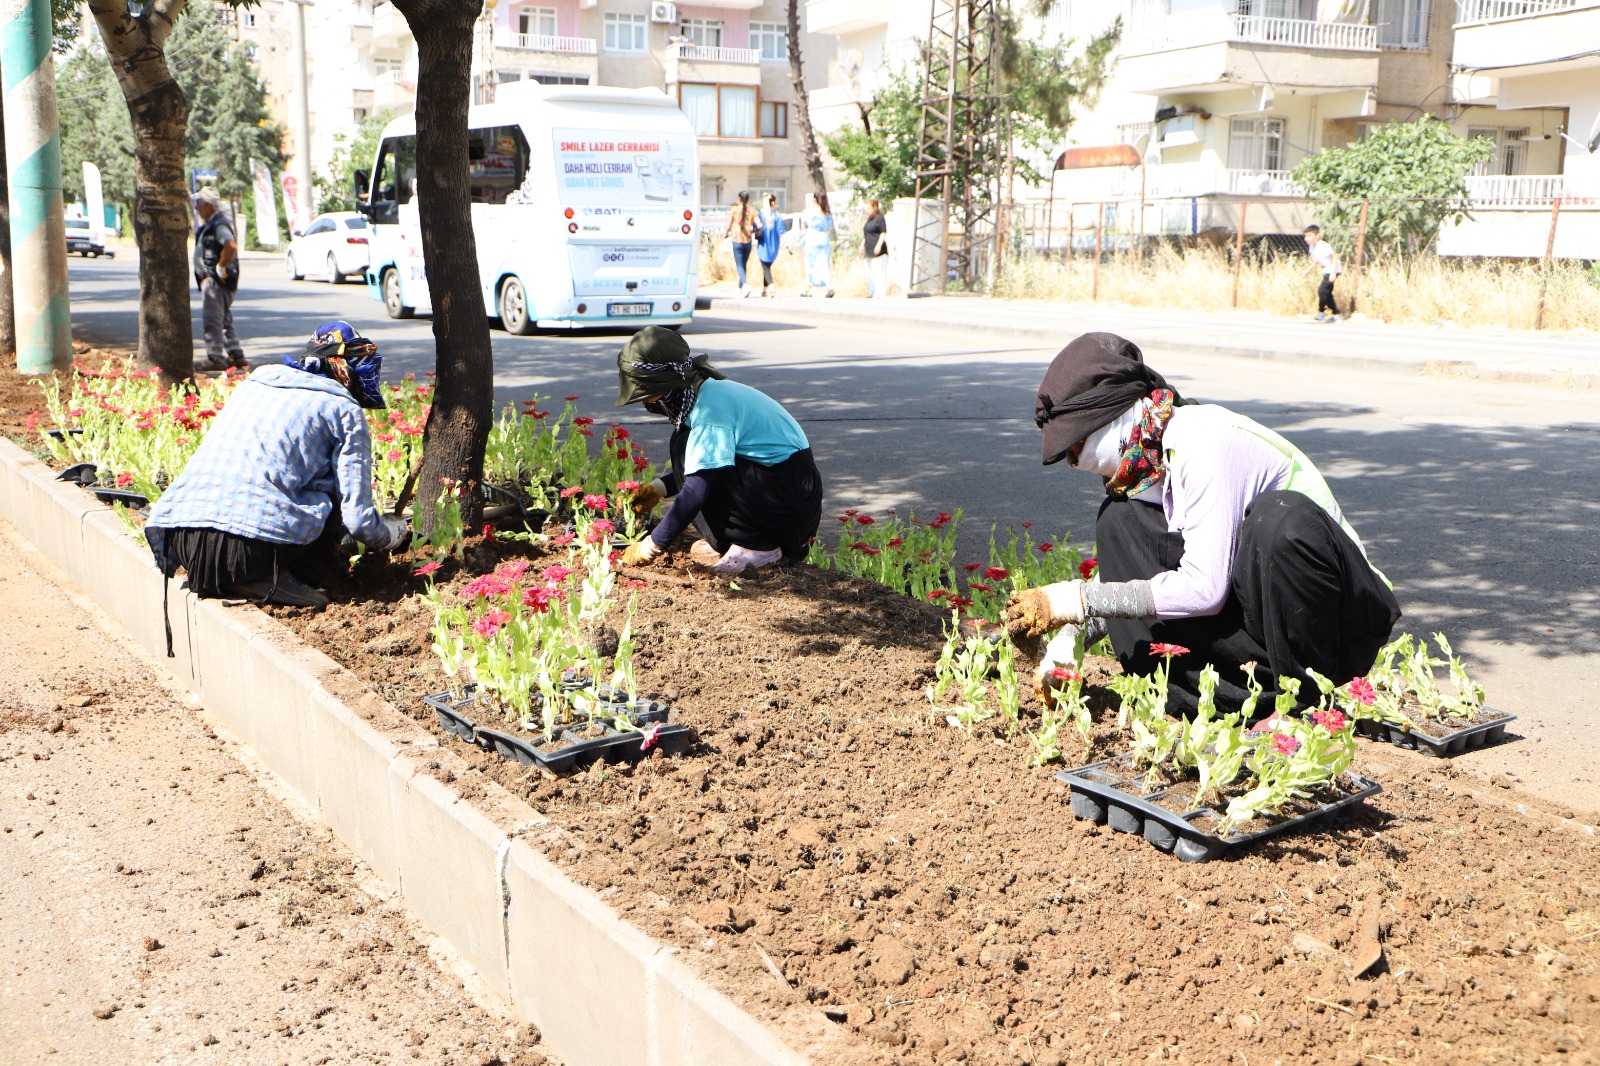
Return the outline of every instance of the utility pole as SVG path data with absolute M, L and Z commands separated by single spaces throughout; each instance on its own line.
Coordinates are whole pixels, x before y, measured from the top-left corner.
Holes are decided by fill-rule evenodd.
M 51 51 L 53 22 L 49 0 L 5 0 L 0 7 L 0 63 L 4 69 L 4 122 L 12 246 L 12 276 L 2 282 L 14 288 L 17 369 L 24 374 L 42 374 L 70 368 L 71 356 L 61 157 L 54 69 Z
M 313 214 L 313 181 L 310 154 L 311 147 L 305 10 L 313 0 L 288 0 L 293 12 L 291 18 L 291 54 L 290 61 L 293 101 L 291 116 L 296 149 L 293 174 L 296 180 L 295 215 L 290 228 L 297 230 L 310 222 Z

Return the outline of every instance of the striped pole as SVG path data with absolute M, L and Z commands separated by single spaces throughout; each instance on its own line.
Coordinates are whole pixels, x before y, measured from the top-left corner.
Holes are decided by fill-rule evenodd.
M 71 356 L 61 157 L 52 46 L 52 20 L 49 0 L 4 0 L 0 7 L 0 79 L 3 83 L 12 242 L 12 278 L 3 280 L 14 288 L 18 371 L 26 375 L 69 369 Z

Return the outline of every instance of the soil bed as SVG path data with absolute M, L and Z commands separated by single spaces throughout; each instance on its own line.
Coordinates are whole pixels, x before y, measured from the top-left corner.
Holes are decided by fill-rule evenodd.
M 555 778 L 473 747 L 443 730 L 421 697 L 443 688 L 409 563 L 369 561 L 352 578 L 327 580 L 332 607 L 273 613 L 431 729 L 471 768 L 457 788 L 479 775 L 507 785 L 564 829 L 542 838 L 547 854 L 647 932 L 681 948 L 714 982 L 763 1016 L 803 1004 L 860 1033 L 886 1062 L 1049 1063 L 1170 1057 L 1181 1061 L 1442 1062 L 1469 1056 L 1485 1062 L 1595 1062 L 1592 1039 L 1600 1018 L 1600 850 L 1593 838 L 1471 797 L 1477 778 L 1411 752 L 1364 743 L 1353 769 L 1384 784 L 1376 805 L 1309 832 L 1290 832 L 1208 865 L 1181 864 L 1143 842 L 1074 821 L 1055 767 L 1027 768 L 1027 739 L 982 726 L 974 737 L 948 727 L 923 696 L 941 643 L 941 611 L 853 579 L 803 566 L 726 581 L 672 567 L 644 571 L 635 624 L 641 695 L 667 700 L 700 740 L 689 752 Z M 1346 963 L 1363 903 L 1379 901 L 1387 964 L 1353 984 Z M 1115 753 L 1113 696 L 1101 692 L 1097 750 L 1066 747 L 1068 768 Z M 474 543 L 465 570 L 439 573 L 450 591 L 524 546 Z M 1108 664 L 1096 663 L 1088 679 L 1097 693 Z

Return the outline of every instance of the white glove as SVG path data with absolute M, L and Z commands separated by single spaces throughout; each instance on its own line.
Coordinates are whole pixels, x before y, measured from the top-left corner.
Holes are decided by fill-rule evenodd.
M 378 551 L 391 551 L 408 547 L 411 539 L 411 527 L 409 521 L 399 516 L 388 515 L 382 517 L 384 536 L 374 540 L 368 547 Z

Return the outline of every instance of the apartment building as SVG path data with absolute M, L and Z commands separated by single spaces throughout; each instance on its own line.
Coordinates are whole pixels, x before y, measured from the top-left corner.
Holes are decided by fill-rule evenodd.
M 786 209 L 798 209 L 808 188 L 801 145 L 792 123 L 793 94 L 784 0 L 706 0 L 694 5 L 655 0 L 500 0 L 486 7 L 474 47 L 474 80 L 480 100 L 498 84 L 529 79 L 546 84 L 660 88 L 678 100 L 700 134 L 701 198 L 705 204 L 727 204 L 739 190 L 775 194 Z M 349 134 L 368 113 L 404 113 L 415 105 L 417 42 L 394 4 L 358 2 L 317 7 L 317 25 L 310 31 L 313 168 L 326 167 L 336 133 Z M 809 78 L 830 69 L 836 50 L 832 37 L 806 33 L 801 38 Z
M 1600 0 L 1459 0 L 1451 56 L 1451 94 L 1478 115 L 1489 109 L 1513 123 L 1514 134 L 1499 141 L 1508 164 L 1498 173 L 1469 180 L 1476 207 L 1473 218 L 1441 234 L 1442 253 L 1542 257 L 1549 242 L 1552 202 L 1563 204 L 1555 231 L 1554 255 L 1562 258 L 1600 259 Z

